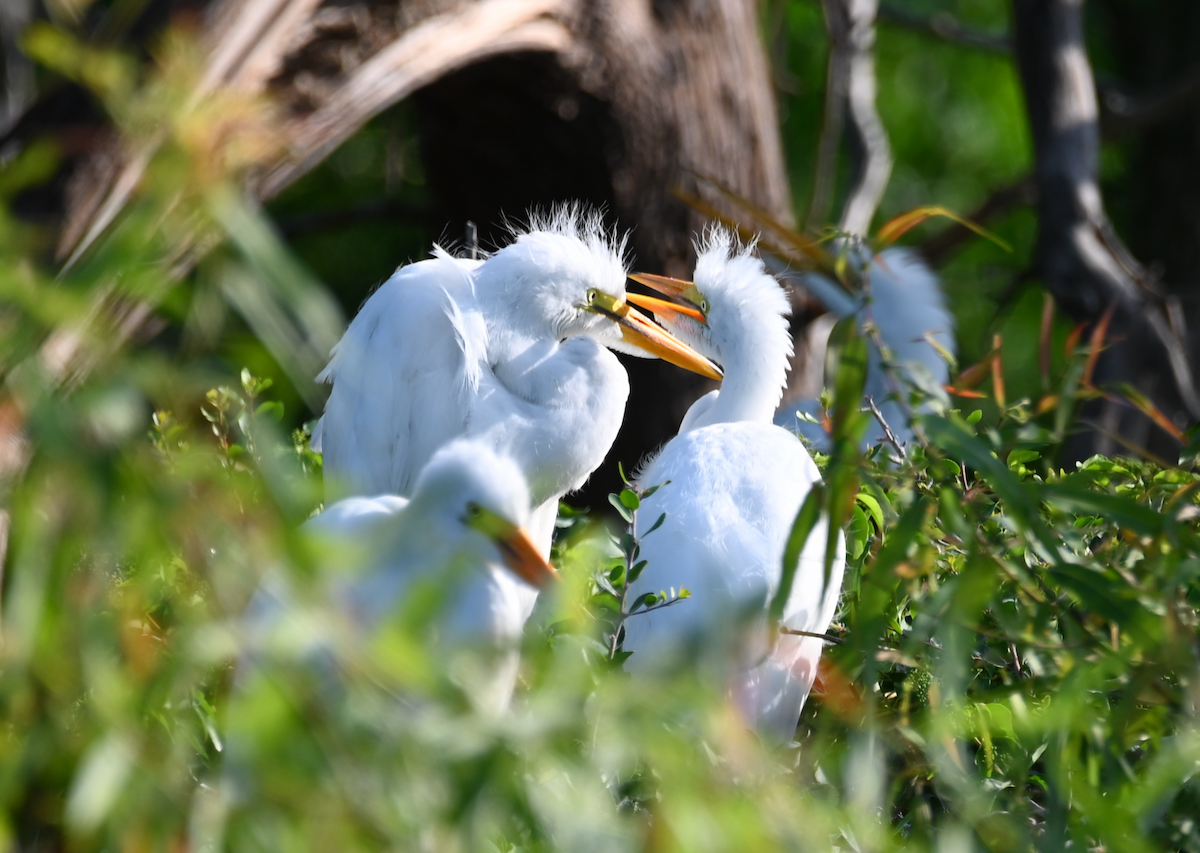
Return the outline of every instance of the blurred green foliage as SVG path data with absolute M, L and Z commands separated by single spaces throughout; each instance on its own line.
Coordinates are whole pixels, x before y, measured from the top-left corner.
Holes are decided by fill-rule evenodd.
M 1088 348 L 1064 352 L 1059 329 L 1050 387 L 1006 350 L 1008 384 L 1030 386 L 982 417 L 938 401 L 921 423 L 923 440 L 896 462 L 883 447 L 862 458 L 853 448 L 860 411 L 836 405 L 862 386 L 861 361 L 848 357 L 834 380 L 835 450 L 825 465 L 824 509 L 847 523 L 849 561 L 844 597 L 819 690 L 804 711 L 795 744 L 772 752 L 745 730 L 723 692 L 686 670 L 650 683 L 627 678 L 614 663 L 614 602 L 638 565 L 635 541 L 576 514 L 555 547 L 565 583 L 542 600 L 524 639 L 521 681 L 511 714 L 492 717 L 471 705 L 469 683 L 421 647 L 422 613 L 397 613 L 366 646 L 348 644 L 319 593 L 322 564 L 294 531 L 320 504 L 319 462 L 302 428 L 310 364 L 335 332 L 338 312 L 323 285 L 318 249 L 300 263 L 262 213 L 245 206 L 234 187 L 270 140 L 270 116 L 256 103 L 195 104 L 183 96 L 196 68 L 186 40 L 167 41 L 143 80 L 94 69 L 44 32 L 38 59 L 97 88 L 130 141 L 160 143 L 132 205 L 93 252 L 57 277 L 39 260 L 47 239 L 6 212 L 13 193 L 48 176 L 55 152 L 37 145 L 0 167 L 0 420 L 19 440 L 1 448 L 0 501 L 9 532 L 0 607 L 0 850 L 545 850 L 1200 851 L 1200 679 L 1200 485 L 1194 441 L 1182 466 L 1097 457 L 1067 472 L 1054 461 L 1070 426 Z M 933 143 L 947 110 L 975 122 L 969 87 L 954 73 L 940 109 L 897 105 L 888 123 L 930 124 L 893 133 L 899 157 L 917 177 L 898 176 L 893 203 L 964 203 L 1022 166 L 1010 114 L 989 139 L 949 157 L 906 152 Z M 234 675 L 246 643 L 240 615 L 266 572 L 285 572 L 306 595 L 295 617 L 296 645 L 276 644 L 253 675 Z M 879 42 L 889 87 L 923 86 L 933 62 L 974 69 L 976 85 L 1013 86 L 992 59 L 962 58 L 951 45 L 905 60 L 903 35 L 883 28 Z M 982 292 L 998 250 L 982 242 L 961 256 L 946 277 Z M 1038 349 L 1017 315 L 1039 314 L 1035 290 L 999 326 L 1035 366 Z M 320 642 L 342 666 L 344 690 L 330 691 L 305 650 Z M 804 45 L 820 23 L 813 3 L 788 5 L 789 36 Z M 994 329 L 992 316 L 956 298 L 962 329 Z M 1019 215 L 997 229 L 1025 250 L 1030 224 Z M 192 274 L 175 276 L 181 246 L 204 244 Z M 983 165 L 976 189 L 953 178 L 965 157 Z M 147 342 L 129 320 L 144 315 L 162 330 Z M 641 503 L 632 489 L 615 500 L 631 514 Z M 969 7 L 993 26 L 995 3 Z M 297 213 L 315 182 L 289 196 Z M 1050 399 L 1044 411 L 1016 399 Z
M 375 287 L 390 276 L 398 265 L 426 257 L 433 239 L 458 239 L 461 235 L 429 234 L 422 223 L 428 202 L 411 107 L 403 102 L 366 126 L 322 164 L 288 188 L 268 207 L 297 256 L 338 295 L 347 314 L 352 315 Z

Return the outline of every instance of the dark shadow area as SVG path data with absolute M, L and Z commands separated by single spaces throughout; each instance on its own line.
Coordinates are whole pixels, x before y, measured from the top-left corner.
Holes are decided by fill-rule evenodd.
M 545 207 L 557 202 L 580 200 L 605 208 L 612 218 L 613 202 L 610 163 L 622 156 L 606 104 L 583 92 L 550 54 L 530 53 L 502 57 L 468 67 L 425 88 L 413 96 L 422 161 L 431 197 L 428 222 L 452 240 L 459 240 L 469 219 L 477 224 L 482 247 L 491 248 L 508 242 L 504 217 L 521 220 L 531 207 Z

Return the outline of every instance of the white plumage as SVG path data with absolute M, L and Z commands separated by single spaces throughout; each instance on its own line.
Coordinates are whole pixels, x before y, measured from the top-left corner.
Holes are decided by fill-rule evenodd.
M 448 664 L 463 650 L 486 659 L 475 671 L 488 673 L 470 691 L 481 709 L 497 713 L 508 705 L 517 673 L 517 646 L 527 614 L 526 602 L 533 589 L 554 579 L 554 570 L 542 559 L 523 528 L 529 516 L 529 492 L 516 464 L 494 453 L 486 443 L 462 439 L 437 450 L 416 481 L 411 500 L 389 495 L 342 499 L 305 524 L 303 532 L 323 561 L 323 606 L 337 618 L 333 629 L 352 642 L 366 642 L 386 619 L 395 617 L 418 586 L 428 585 L 438 609 L 429 622 L 429 652 Z M 297 613 L 290 589 L 282 576 L 275 575 L 260 589 L 246 615 L 251 649 L 269 647 L 272 634 Z M 320 661 L 334 652 L 320 632 L 314 632 L 308 654 Z
M 545 219 L 534 219 L 530 229 L 483 262 L 455 259 L 439 249 L 432 259 L 404 266 L 363 305 L 319 378 L 334 385 L 314 441 L 322 451 L 329 495 L 409 494 L 417 474 L 438 447 L 459 435 L 472 435 L 514 459 L 528 481 L 534 506 L 531 524 L 536 543 L 548 554 L 559 497 L 580 486 L 603 460 L 620 426 L 628 393 L 627 375 L 609 349 L 660 356 L 711 376 L 720 376 L 714 367 L 625 305 L 624 241 L 605 231 L 598 216 L 563 208 Z
M 779 285 L 747 247 L 738 247 L 726 231 L 714 228 L 699 248 L 694 284 L 653 276 L 633 276 L 672 297 L 670 303 L 630 294 L 628 299 L 649 309 L 680 338 L 723 365 L 725 377 L 719 390 L 702 397 L 687 413 L 679 434 L 637 476 L 644 488 L 671 481 L 642 502 L 638 534 L 665 512 L 664 525 L 641 540 L 641 556 L 649 564 L 631 588 L 632 596 L 680 587 L 690 590 L 691 598 L 669 607 L 627 619 L 624 648 L 634 652 L 627 665 L 634 671 L 653 671 L 694 655 L 718 672 L 748 723 L 771 741 L 789 741 L 816 674 L 821 640 L 794 636 L 767 637 L 765 609 L 779 586 L 785 542 L 801 505 L 820 473 L 797 437 L 770 422 L 784 384 L 791 346 L 787 323 L 788 303 Z M 794 629 L 823 634 L 834 616 L 844 568 L 844 549 L 840 543 L 826 584 L 824 560 L 828 529 L 824 520 L 813 531 L 801 555 L 782 624 Z
M 805 274 L 803 282 L 831 312 L 842 318 L 857 313 L 861 322 L 873 321 L 904 382 L 933 393 L 949 381 L 949 365 L 927 338 L 932 338 L 947 351 L 954 354 L 954 319 L 948 309 L 937 277 L 917 254 L 908 248 L 891 247 L 871 257 L 865 252 L 852 252 L 852 259 L 864 265 L 869 281 L 870 305 L 827 278 L 814 273 Z M 894 399 L 895 387 L 883 367 L 881 355 L 873 340 L 868 339 L 869 358 L 864 397 L 871 397 L 901 444 L 912 439 L 907 407 Z M 820 419 L 819 403 L 811 399 L 785 401 L 774 422 L 806 437 L 817 449 L 828 450 L 830 437 L 820 426 L 795 417 L 798 409 Z M 883 428 L 872 418 L 864 442 L 867 447 L 884 439 Z M 907 398 L 908 386 L 898 390 Z

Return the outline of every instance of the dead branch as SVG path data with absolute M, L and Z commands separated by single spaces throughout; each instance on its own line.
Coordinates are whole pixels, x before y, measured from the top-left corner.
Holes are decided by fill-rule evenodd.
M 257 187 L 257 196 L 269 199 L 322 160 L 369 120 L 422 86 L 461 67 L 498 54 L 525 51 L 565 52 L 572 44 L 572 36 L 562 23 L 549 16 L 563 11 L 563 0 L 486 0 L 464 10 L 436 16 L 411 29 L 352 73 L 322 107 L 287 128 L 289 158 L 266 174 Z
M 818 228 L 827 222 L 836 182 L 838 153 L 842 141 L 850 74 L 850 46 L 847 36 L 844 16 L 835 8 L 838 3 L 824 2 L 826 26 L 830 42 L 823 121 L 815 168 L 814 183 L 806 225 Z
M 1037 187 L 1032 175 L 1026 175 L 1016 181 L 995 189 L 983 203 L 967 214 L 966 219 L 980 225 L 985 225 L 1004 216 L 1016 208 L 1035 203 Z M 921 244 L 920 251 L 932 267 L 938 267 L 964 244 L 978 236 L 975 232 L 965 226 L 954 224 L 939 232 Z
M 1145 129 L 1177 115 L 1200 99 L 1200 67 L 1153 92 L 1131 95 L 1113 90 L 1101 91 L 1100 135 L 1102 140 L 1109 140 L 1124 134 Z M 968 220 L 983 225 L 1000 218 L 1016 208 L 1037 203 L 1037 185 L 1032 175 L 1026 175 L 1016 181 L 993 190 L 986 200 L 966 216 Z M 977 236 L 969 229 L 955 223 L 924 242 L 920 247 L 921 252 L 932 266 L 939 266 L 965 243 Z
M 884 431 L 887 442 L 897 451 L 900 460 L 906 459 L 907 455 L 904 448 L 870 395 L 865 398 L 868 404 L 866 411 L 869 411 L 880 425 Z
M 877 88 L 873 50 L 875 37 L 874 22 L 879 0 L 823 0 L 827 23 L 835 49 L 846 53 L 845 102 L 850 127 L 861 146 L 862 157 L 842 214 L 840 228 L 849 234 L 866 235 L 887 185 L 892 167 L 892 156 L 886 132 L 875 106 Z
M 8 0 L 0 6 L 0 134 L 6 133 L 19 117 L 32 96 L 34 85 L 34 74 L 32 64 L 20 49 L 20 36 L 32 15 L 32 3 L 28 0 Z
M 879 19 L 961 46 L 1001 54 L 1011 53 L 1011 37 L 1006 33 L 992 33 L 964 25 L 952 14 L 942 12 L 929 16 L 918 14 L 896 3 L 881 3 L 878 13 Z
M 1167 83 L 1154 91 L 1134 95 L 1109 87 L 1101 91 L 1101 107 L 1100 127 L 1102 137 L 1108 139 L 1136 129 L 1142 129 L 1167 120 L 1200 100 L 1200 67 L 1195 67 L 1178 78 Z

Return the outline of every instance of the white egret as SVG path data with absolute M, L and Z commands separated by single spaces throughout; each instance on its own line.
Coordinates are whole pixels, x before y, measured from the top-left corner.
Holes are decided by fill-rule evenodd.
M 839 319 L 856 313 L 864 324 L 870 318 L 889 351 L 901 381 L 935 394 L 949 382 L 949 367 L 937 347 L 954 354 L 954 319 L 947 307 L 938 278 L 914 250 L 893 246 L 873 256 L 863 251 L 851 252 L 851 260 L 864 265 L 869 284 L 870 303 L 823 276 L 808 272 L 802 282 Z M 908 408 L 895 399 L 895 393 L 908 395 L 908 387 L 896 388 L 884 369 L 882 357 L 873 339 L 868 339 L 869 357 L 864 397 L 871 397 L 901 445 L 912 438 Z M 820 405 L 815 399 L 786 400 L 779 410 L 774 422 L 804 436 L 816 449 L 829 450 L 829 436 L 820 425 L 797 417 L 798 409 L 820 421 Z M 869 446 L 885 439 L 882 426 L 872 419 L 863 446 Z
M 632 277 L 668 295 L 670 302 L 629 293 L 628 300 L 651 310 L 677 336 L 722 365 L 725 375 L 720 389 L 701 398 L 689 409 L 678 434 L 637 476 L 644 487 L 670 482 L 643 501 L 638 517 L 639 529 L 666 513 L 664 525 L 641 540 L 641 558 L 649 561 L 643 573 L 631 586 L 631 596 L 686 587 L 692 596 L 677 605 L 634 616 L 626 620 L 624 648 L 634 652 L 628 664 L 633 671 L 654 670 L 694 653 L 715 665 L 747 722 L 770 741 L 790 741 L 816 674 L 822 640 L 796 635 L 766 636 L 765 609 L 779 587 L 785 543 L 802 502 L 821 475 L 803 445 L 794 435 L 770 422 L 784 385 L 792 346 L 786 319 L 791 309 L 781 288 L 748 247 L 737 247 L 728 231 L 713 229 L 699 247 L 694 283 L 638 274 Z M 823 519 L 815 528 L 801 554 L 782 624 L 788 628 L 818 634 L 826 631 L 837 607 L 844 567 L 844 548 L 840 544 L 827 582 L 824 558 L 829 528 Z
M 390 495 L 348 498 L 336 503 L 305 524 L 303 531 L 326 566 L 322 605 L 336 617 L 336 625 L 351 642 L 366 641 L 386 619 L 400 612 L 408 598 L 423 590 L 422 603 L 432 602 L 436 612 L 428 624 L 430 651 L 450 664 L 464 651 L 485 661 L 474 669 L 470 693 L 481 710 L 496 712 L 508 707 L 518 668 L 517 646 L 527 615 L 527 592 L 553 582 L 557 573 L 541 556 L 523 526 L 529 518 L 529 491 L 516 463 L 497 454 L 484 442 L 459 438 L 437 451 L 418 477 L 410 500 Z M 287 631 L 287 619 L 296 615 L 294 598 L 281 576 L 274 575 L 259 592 L 246 614 L 251 650 L 269 645 L 273 632 Z M 302 656 L 337 660 L 337 654 L 318 630 L 301 638 L 311 647 L 299 650 Z
M 434 258 L 402 267 L 366 302 L 337 346 L 321 378 L 334 384 L 314 443 L 324 451 L 324 471 L 333 495 L 409 494 L 418 471 L 439 446 L 459 435 L 477 436 L 512 457 L 525 474 L 533 497 L 532 533 L 544 555 L 549 551 L 559 497 L 579 487 L 606 456 L 620 426 L 629 389 L 626 372 L 608 349 L 659 357 L 716 379 L 721 375 L 715 366 L 625 304 L 624 240 L 606 231 L 598 214 L 581 215 L 577 208 L 559 208 L 548 217 L 537 219 L 510 244 L 482 262 L 455 259 L 439 249 Z

